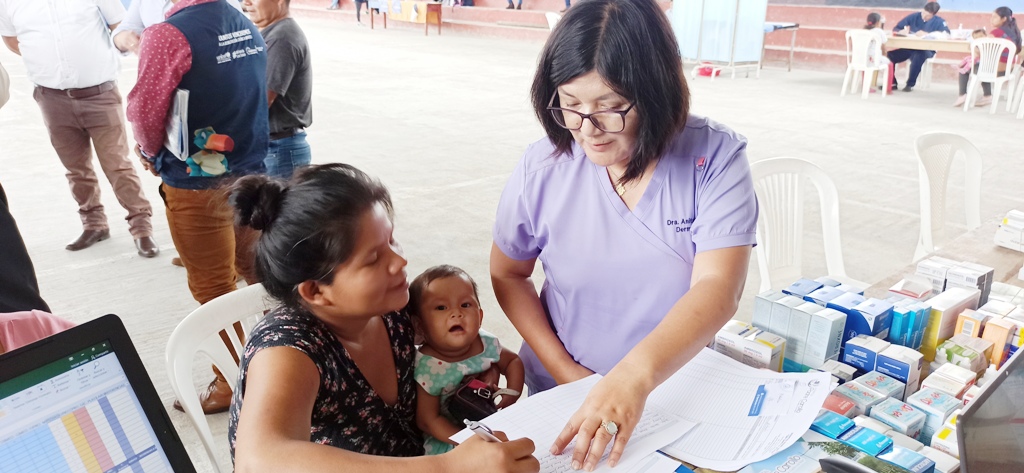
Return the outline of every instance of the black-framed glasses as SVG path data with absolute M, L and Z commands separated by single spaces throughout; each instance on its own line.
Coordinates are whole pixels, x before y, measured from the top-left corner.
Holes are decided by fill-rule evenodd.
M 557 96 L 557 90 L 552 96 L 547 108 L 551 113 L 556 123 L 561 127 L 572 131 L 581 130 L 584 120 L 589 119 L 595 127 L 605 132 L 614 133 L 618 133 L 624 131 L 625 125 L 626 115 L 635 107 L 636 103 L 631 103 L 629 107 L 623 110 L 604 110 L 588 114 L 581 113 L 577 111 L 553 106 L 555 100 Z

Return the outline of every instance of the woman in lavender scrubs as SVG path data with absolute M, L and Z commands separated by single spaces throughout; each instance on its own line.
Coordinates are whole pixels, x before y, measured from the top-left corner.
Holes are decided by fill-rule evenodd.
M 529 146 L 502 193 L 494 226 L 490 268 L 494 290 L 501 307 L 525 339 L 521 352 L 531 393 L 600 373 L 604 375 L 550 449 L 560 453 L 574 437 L 573 468 L 593 469 L 614 437 L 609 463 L 616 464 L 637 422 L 650 392 L 699 352 L 736 311 L 746 276 L 750 251 L 755 241 L 757 206 L 743 137 L 725 126 L 704 117 L 688 114 L 690 101 L 675 38 L 663 12 L 653 0 L 587 0 L 571 8 L 552 33 L 542 53 L 532 89 L 532 102 L 547 136 Z M 539 296 L 530 277 L 539 258 L 543 265 L 545 280 Z

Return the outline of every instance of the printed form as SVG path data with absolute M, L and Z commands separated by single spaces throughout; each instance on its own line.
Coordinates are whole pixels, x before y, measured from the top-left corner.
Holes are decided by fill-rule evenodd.
M 794 444 L 812 423 L 829 392 L 830 375 L 826 373 L 780 373 L 752 368 L 709 349 L 705 349 L 649 395 L 644 413 L 617 467 L 612 471 L 603 460 L 594 471 L 643 472 L 666 471 L 665 459 L 651 454 L 659 450 L 670 456 L 697 466 L 722 471 L 734 471 L 754 462 L 764 460 Z M 530 396 L 482 421 L 490 428 L 503 431 L 511 438 L 531 437 L 537 447 L 536 455 L 544 473 L 570 472 L 572 444 L 560 455 L 552 456 L 546 451 L 601 377 L 595 374 L 585 379 Z M 450 438 L 459 443 L 474 434 L 465 429 Z
M 574 443 L 570 443 L 561 455 L 551 455 L 548 450 L 571 417 L 582 404 L 592 387 L 601 379 L 601 375 L 593 375 L 576 382 L 560 386 L 538 394 L 529 396 L 487 418 L 482 422 L 492 429 L 505 432 L 512 439 L 526 437 L 534 441 L 536 448 L 535 455 L 541 463 L 541 473 L 576 473 L 570 467 Z M 610 444 L 594 472 L 613 472 L 649 471 L 651 456 L 660 448 L 678 439 L 695 424 L 649 405 L 645 410 L 618 465 L 614 470 L 607 466 L 606 458 L 611 449 Z M 465 429 L 450 438 L 456 442 L 462 442 L 475 434 Z

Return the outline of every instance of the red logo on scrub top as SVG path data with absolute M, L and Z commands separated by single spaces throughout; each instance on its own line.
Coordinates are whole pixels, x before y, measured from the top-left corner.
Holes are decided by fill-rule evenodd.
M 702 156 L 697 159 L 696 166 L 698 170 L 702 170 L 705 164 L 706 158 L 707 157 Z

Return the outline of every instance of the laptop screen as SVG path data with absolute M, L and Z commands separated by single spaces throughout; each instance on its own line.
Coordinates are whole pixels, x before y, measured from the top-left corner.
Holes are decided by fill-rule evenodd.
M 109 340 L 99 343 L 0 383 L 0 470 L 24 472 L 130 472 L 134 473 L 173 472 L 172 467 Z

